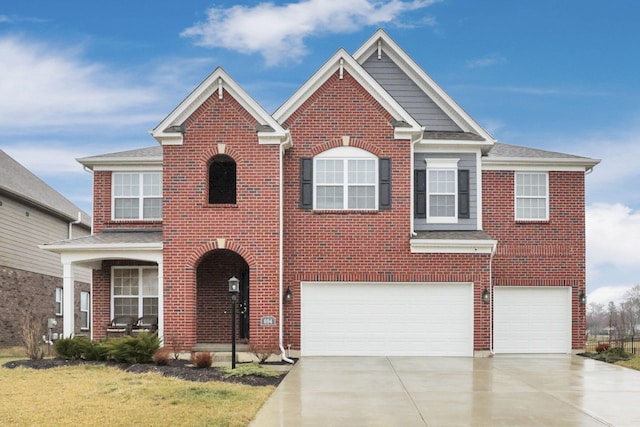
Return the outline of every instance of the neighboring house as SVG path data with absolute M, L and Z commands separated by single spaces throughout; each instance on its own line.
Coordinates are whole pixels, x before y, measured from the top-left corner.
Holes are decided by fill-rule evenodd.
M 0 347 L 22 345 L 20 327 L 25 314 L 33 315 L 42 321 L 43 331 L 48 331 L 48 318 L 57 319 L 57 325 L 52 332 L 57 333 L 62 332 L 63 313 L 66 303 L 63 299 L 63 269 L 58 255 L 38 248 L 43 242 L 87 236 L 91 230 L 91 220 L 89 216 L 5 153 L 0 149 Z M 74 304 L 69 312 L 74 318 L 72 333 L 90 334 L 90 292 L 91 270 L 74 267 L 73 276 L 76 283 L 68 288 L 75 292 Z
M 585 308 L 581 299 L 585 291 L 585 176 L 599 160 L 498 143 L 446 94 L 386 33 L 379 29 L 353 56 L 341 49 L 271 116 L 219 67 L 150 133 L 161 146 L 78 159 L 94 173 L 94 235 L 47 245 L 48 249 L 60 253 L 64 266 L 87 265 L 93 266 L 93 338 L 104 338 L 106 324 L 116 315 L 158 314 L 160 333 L 168 345 L 189 349 L 199 344 L 231 342 L 229 278 L 241 280 L 236 337 L 262 348 L 290 349 L 300 355 L 412 355 L 483 356 L 495 353 L 567 353 L 584 349 Z

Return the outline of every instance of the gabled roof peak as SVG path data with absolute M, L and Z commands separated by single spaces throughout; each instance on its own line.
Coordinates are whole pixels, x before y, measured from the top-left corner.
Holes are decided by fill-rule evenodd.
M 333 75 L 338 71 L 341 79 L 345 70 L 378 101 L 391 115 L 394 123 L 402 123 L 402 126 L 395 126 L 396 139 L 414 139 L 416 134 L 422 133 L 422 128 L 408 112 L 370 75 L 362 67 L 344 48 L 341 48 L 328 60 L 272 115 L 281 125 L 321 86 Z
M 257 131 L 259 143 L 268 144 L 280 143 L 286 141 L 288 136 L 285 130 L 237 83 L 219 66 L 198 86 L 161 122 L 150 132 L 157 141 L 164 145 L 179 145 L 183 144 L 184 122 L 204 101 L 217 92 L 217 96 L 222 98 L 225 91 L 241 104 L 257 121 Z
M 474 133 L 487 141 L 488 146 L 497 141 L 456 103 L 422 68 L 380 27 L 353 55 L 358 64 L 363 64 L 375 54 L 380 60 L 384 53 L 397 66 L 464 132 Z

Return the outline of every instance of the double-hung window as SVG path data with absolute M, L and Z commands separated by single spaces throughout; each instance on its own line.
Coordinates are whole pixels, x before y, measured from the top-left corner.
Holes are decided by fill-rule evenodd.
M 548 174 L 544 172 L 515 172 L 515 219 L 519 221 L 545 221 L 549 219 Z
M 144 315 L 158 315 L 158 271 L 157 267 L 113 267 L 112 274 L 112 308 L 113 316 L 123 316 L 140 317 Z
M 119 173 L 113 173 L 113 219 L 120 220 L 157 220 L 162 219 L 162 173 L 158 172 L 130 173 Z
M 427 222 L 434 223 L 456 223 L 458 219 L 458 159 L 432 158 L 434 159 L 426 159 L 426 184 Z
M 55 315 L 60 316 L 64 315 L 63 314 L 63 288 L 61 288 L 57 287 L 56 289 L 55 287 Z
M 89 322 L 90 300 L 90 293 L 83 290 L 80 294 L 80 326 L 81 330 L 89 330 Z
M 353 147 L 340 147 L 323 152 L 314 158 L 314 193 L 314 209 L 321 210 L 378 210 L 378 157 L 364 150 Z

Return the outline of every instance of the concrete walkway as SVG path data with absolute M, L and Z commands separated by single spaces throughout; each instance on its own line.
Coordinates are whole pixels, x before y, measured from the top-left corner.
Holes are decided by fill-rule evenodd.
M 348 358 L 344 357 L 306 357 L 299 361 L 257 415 L 251 427 L 279 426 L 296 427 L 323 426 L 507 426 L 640 426 L 640 372 L 575 356 L 553 356 L 503 357 L 490 358 L 447 358 L 393 357 Z

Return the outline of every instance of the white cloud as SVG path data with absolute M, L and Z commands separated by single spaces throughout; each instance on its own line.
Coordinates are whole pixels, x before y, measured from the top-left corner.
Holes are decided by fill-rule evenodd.
M 29 142 L 30 143 L 23 143 L 19 146 L 3 147 L 4 151 L 23 166 L 38 176 L 42 176 L 63 175 L 71 173 L 85 173 L 82 166 L 74 159 L 91 155 L 96 153 L 88 153 L 85 146 L 83 151 L 76 147 L 64 146 L 56 147 L 44 146 Z
M 440 0 L 414 0 L 410 1 L 394 0 L 387 1 L 365 0 L 304 0 L 279 6 L 269 2 L 260 3 L 255 6 L 233 6 L 229 8 L 208 8 L 206 21 L 198 23 L 183 31 L 182 36 L 195 38 L 196 44 L 206 47 L 220 47 L 248 54 L 258 53 L 263 56 L 267 65 L 271 66 L 291 60 L 298 61 L 306 54 L 305 38 L 325 34 L 355 32 L 366 26 L 379 25 L 392 22 L 404 13 L 425 8 Z M 434 25 L 432 21 L 423 21 L 427 25 Z
M 633 288 L 633 284 L 628 286 L 606 286 L 595 289 L 595 290 L 587 295 L 587 300 L 589 304 L 593 303 L 602 304 L 606 307 L 611 301 L 617 304 L 625 300 L 625 294 Z
M 609 285 L 630 285 L 636 282 L 640 282 L 640 277 L 636 276 L 640 262 L 640 251 L 636 250 L 640 240 L 640 211 L 634 211 L 629 207 L 619 203 L 613 204 L 597 203 L 587 206 L 586 212 L 587 256 L 589 267 L 589 277 L 594 277 L 599 281 L 607 281 Z
M 43 43 L 36 43 L 13 37 L 0 38 L 0 123 L 5 132 L 20 133 L 20 129 L 24 130 L 47 129 L 84 125 L 118 125 L 139 123 L 157 120 L 158 115 L 148 111 L 160 97 L 159 91 L 152 87 L 144 87 L 138 82 L 132 82 L 123 74 L 99 64 L 85 61 L 72 49 L 63 50 Z
M 6 15 L 0 15 L 0 23 L 6 23 L 11 22 L 11 19 Z
M 481 68 L 507 63 L 508 61 L 506 58 L 496 53 L 492 53 L 483 57 L 467 61 L 466 67 L 474 69 L 475 68 Z

